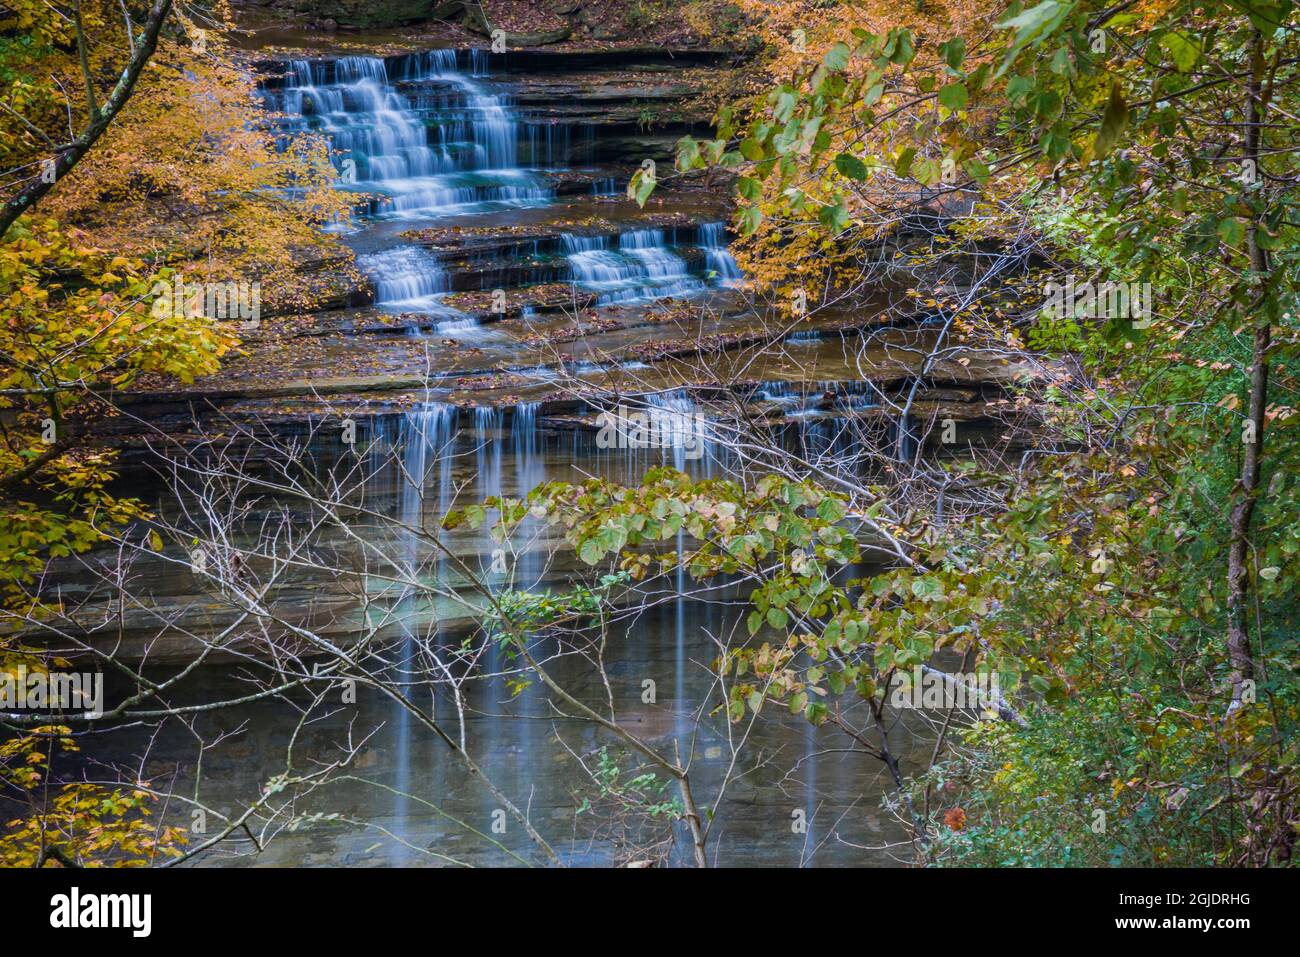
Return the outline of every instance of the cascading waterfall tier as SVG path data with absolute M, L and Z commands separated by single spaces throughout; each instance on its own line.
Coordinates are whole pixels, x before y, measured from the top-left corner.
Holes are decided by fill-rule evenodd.
M 727 246 L 725 224 L 718 222 L 700 224 L 699 228 L 700 236 L 700 246 L 704 251 L 708 268 L 716 277 L 720 285 L 733 286 L 743 280 L 743 274 Z
M 526 205 L 547 201 L 553 193 L 520 165 L 518 125 L 501 96 L 488 91 L 472 74 L 480 58 L 470 57 L 471 74 L 461 70 L 454 50 L 436 50 L 403 58 L 391 64 L 377 57 L 346 57 L 314 67 L 306 61 L 294 61 L 286 87 L 266 92 L 269 107 L 286 115 L 288 128 L 318 130 L 326 133 L 341 156 L 341 186 L 380 197 L 371 201 L 369 213 L 377 217 L 419 218 L 441 213 L 485 210 L 506 205 Z
M 341 155 L 340 187 L 378 196 L 369 201 L 368 214 L 375 218 L 422 218 L 545 202 L 553 195 L 529 171 L 520 168 L 518 126 L 502 98 L 485 90 L 475 77 L 461 70 L 454 50 L 435 50 L 390 62 L 374 57 L 347 57 L 314 67 L 306 61 L 294 61 L 286 87 L 266 92 L 271 108 L 288 115 L 288 127 L 323 131 Z M 441 334 L 470 331 L 477 325 L 473 319 L 440 303 L 449 290 L 445 274 L 435 257 L 415 247 L 404 246 L 363 255 L 359 264 L 375 285 L 377 306 L 387 311 L 413 311 L 445 317 L 435 330 Z M 475 50 L 469 58 L 470 74 L 481 74 L 485 61 Z M 535 162 L 539 158 L 536 138 L 529 138 L 529 154 Z
M 439 221 L 442 217 L 547 203 L 554 195 L 533 168 L 562 166 L 572 153 L 567 131 L 557 139 L 554 124 L 519 123 L 505 97 L 485 85 L 487 58 L 482 52 L 440 49 L 393 59 L 351 56 L 324 63 L 293 62 L 283 85 L 264 91 L 269 107 L 284 116 L 287 129 L 323 131 L 340 155 L 340 187 L 364 194 L 368 218 Z M 612 237 L 562 236 L 560 244 L 573 283 L 596 294 L 601 305 L 688 295 L 710 287 L 736 285 L 743 277 L 727 248 L 724 223 L 716 222 L 699 226 L 694 269 L 679 252 L 676 230 L 637 229 Z M 431 313 L 444 319 L 435 329 L 440 334 L 469 332 L 477 325 L 473 319 L 442 304 L 450 285 L 435 256 L 411 246 L 364 253 L 359 263 L 375 285 L 377 306 L 387 311 Z
M 654 228 L 626 231 L 615 237 L 564 234 L 561 238 L 561 249 L 566 258 L 571 279 L 578 287 L 596 293 L 598 305 L 651 300 L 664 297 L 689 295 L 708 288 L 709 273 L 718 285 L 732 285 L 741 279 L 741 272 L 725 246 L 725 230 L 722 223 L 701 224 L 698 244 L 704 255 L 705 276 L 693 274 L 687 262 L 676 250 L 680 244 L 677 231 Z
M 370 279 L 375 291 L 376 307 L 389 312 L 412 312 L 439 317 L 434 329 L 439 335 L 475 333 L 479 328 L 476 319 L 445 304 L 441 299 L 451 290 L 446 272 L 433 255 L 418 246 L 401 246 L 359 257 L 358 265 Z

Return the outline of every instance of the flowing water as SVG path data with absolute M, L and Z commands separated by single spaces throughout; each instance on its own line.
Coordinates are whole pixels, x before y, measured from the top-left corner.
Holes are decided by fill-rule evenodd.
M 355 228 L 398 218 L 405 228 L 440 225 L 449 217 L 544 205 L 556 198 L 540 174 L 565 169 L 574 153 L 570 126 L 522 121 L 509 106 L 507 95 L 489 88 L 488 58 L 479 51 L 435 50 L 390 61 L 372 57 L 346 57 L 325 65 L 293 61 L 286 86 L 267 90 L 267 107 L 284 117 L 285 129 L 324 131 L 342 156 L 340 186 L 370 197 Z M 561 235 L 567 278 L 577 286 L 597 293 L 601 305 L 683 295 L 740 281 L 741 275 L 727 248 L 722 223 L 701 224 L 697 235 L 704 262 L 693 270 L 674 250 L 679 241 L 673 230 L 639 229 L 612 236 Z M 434 256 L 408 244 L 379 249 L 361 256 L 360 265 L 374 283 L 377 304 L 387 311 L 455 313 L 438 302 L 449 290 L 447 277 Z M 610 195 L 613 179 L 593 179 L 592 195 Z M 441 333 L 467 329 L 471 324 L 453 315 Z M 356 242 L 361 249 L 369 245 L 364 235 Z
M 604 656 L 608 687 L 588 661 L 540 641 L 531 648 L 568 692 L 592 703 L 614 699 L 621 723 L 648 743 L 691 763 L 694 792 L 714 817 L 711 850 L 720 864 L 817 865 L 888 865 L 890 855 L 862 849 L 901 839 L 896 823 L 878 805 L 887 785 L 881 767 L 832 727 L 815 728 L 781 709 L 764 712 L 749 733 L 741 762 L 731 767 L 729 744 L 740 729 L 712 711 L 721 703 L 710 671 L 715 639 L 742 623 L 745 612 L 725 586 L 698 584 L 679 571 L 644 612 L 614 622 Z M 279 834 L 254 861 L 261 864 L 430 865 L 457 863 L 510 865 L 538 856 L 513 818 L 495 833 L 502 807 L 408 711 L 362 688 L 354 705 L 318 709 L 309 725 L 295 733 L 295 765 L 308 766 L 336 758 L 342 741 L 368 738 L 346 779 L 315 793 L 297 808 L 298 814 L 342 814 L 348 823 L 320 823 Z M 677 448 L 600 449 L 591 433 L 565 433 L 540 426 L 536 408 L 462 410 L 430 401 L 402 415 L 376 418 L 363 438 L 373 473 L 365 484 L 367 506 L 388 519 L 355 532 L 395 557 L 400 578 L 466 596 L 450 560 L 416 532 L 434 530 L 446 510 L 494 495 L 521 496 L 544 480 L 577 480 L 593 475 L 634 482 L 651 465 L 676 465 L 697 478 L 728 474 L 729 456 L 712 442 L 707 425 L 684 446 L 703 448 L 698 458 Z M 579 812 L 588 800 L 599 807 L 599 791 L 582 767 L 595 768 L 606 745 L 628 772 L 645 770 L 588 722 L 574 719 L 535 680 L 520 688 L 521 664 L 491 641 L 481 647 L 480 677 L 463 685 L 467 749 L 571 865 L 607 864 L 626 859 L 627 848 L 595 827 L 593 811 Z M 387 674 L 455 733 L 457 712 L 449 693 L 426 686 L 429 653 L 447 655 L 475 632 L 440 599 L 384 574 L 368 587 L 371 608 L 346 612 L 343 620 L 385 622 Z M 216 806 L 233 806 L 284 767 L 284 747 L 299 715 L 281 702 L 268 701 L 199 717 L 200 733 L 232 735 L 203 756 L 203 795 Z M 574 561 L 537 523 L 527 522 L 505 550 L 482 529 L 441 533 L 442 542 L 496 591 L 564 589 Z M 187 775 L 195 769 L 194 737 L 173 729 L 150 743 L 150 772 Z M 687 393 L 668 393 L 654 398 L 647 414 L 667 435 L 699 427 L 698 411 Z M 196 700 L 246 692 L 246 676 L 257 669 L 210 666 L 189 687 Z M 897 753 L 924 758 L 925 732 L 900 723 L 890 734 Z M 690 862 L 681 827 L 670 863 Z M 320 595 L 331 593 L 330 581 L 309 581 Z M 731 780 L 720 802 L 714 799 L 725 774 Z M 347 554 L 346 545 L 332 539 L 321 544 Z M 490 833 L 498 847 L 474 835 Z
M 661 447 L 603 448 L 589 431 L 548 427 L 536 402 L 462 409 L 426 397 L 404 411 L 363 422 L 366 506 L 384 521 L 358 523 L 355 535 L 323 544 L 366 570 L 365 602 L 342 593 L 338 582 L 304 573 L 295 583 L 303 608 L 329 605 L 341 637 L 376 624 L 387 636 L 383 670 L 449 729 L 464 715 L 466 747 L 505 794 L 526 813 L 569 864 L 612 863 L 629 852 L 584 806 L 603 801 L 589 774 L 613 740 L 560 705 L 497 644 L 475 633 L 461 564 L 480 574 L 495 595 L 566 589 L 580 567 L 546 526 L 527 518 L 512 543 L 495 542 L 483 528 L 440 533 L 445 551 L 429 545 L 445 512 L 494 495 L 523 496 L 542 482 L 599 476 L 635 484 L 654 465 L 673 465 L 697 478 L 731 476 L 736 465 L 687 391 L 656 391 L 642 400 L 654 431 L 675 438 Z M 403 230 L 460 223 L 511 228 L 526 212 L 555 236 L 553 272 L 607 306 L 694 295 L 743 282 L 718 220 L 680 228 L 642 225 L 598 234 L 570 227 L 546 173 L 569 169 L 594 149 L 595 132 L 537 120 L 511 106 L 509 92 L 483 53 L 439 50 L 400 58 L 346 57 L 326 63 L 298 61 L 264 95 L 287 129 L 323 130 L 340 152 L 339 188 L 358 193 L 358 209 L 345 228 L 381 311 L 431 315 L 438 335 L 473 337 L 480 321 L 443 303 L 457 282 L 436 253 L 400 235 Z M 724 583 L 699 585 L 679 571 L 642 613 L 615 621 L 603 653 L 607 684 L 585 658 L 540 642 L 533 650 L 572 694 L 593 704 L 613 700 L 622 722 L 640 738 L 690 764 L 696 795 L 712 819 L 710 854 L 723 864 L 890 864 L 893 858 L 878 847 L 901 836 L 879 801 L 888 790 L 882 767 L 838 731 L 768 708 L 754 724 L 741 761 L 732 766 L 728 745 L 740 727 L 726 722 L 711 669 L 717 640 L 741 623 L 748 609 Z M 524 832 L 437 738 L 389 700 L 361 688 L 354 703 L 318 712 L 300 729 L 296 711 L 275 699 L 197 717 L 203 733 L 230 735 L 203 756 L 202 794 L 216 806 L 233 807 L 284 768 L 286 745 L 293 740 L 295 768 L 337 759 L 341 741 L 365 741 L 345 778 L 310 795 L 296 811 L 339 817 L 283 831 L 255 861 L 267 864 L 511 864 L 538 859 Z M 171 729 L 150 744 L 149 772 L 191 782 L 197 765 L 193 736 Z M 422 681 L 431 660 L 445 660 L 469 638 L 481 677 L 464 683 L 461 702 Z M 196 699 L 243 691 L 256 664 L 209 666 L 187 686 Z M 822 455 L 844 448 L 832 415 L 797 424 L 798 439 Z M 925 735 L 902 723 L 890 732 L 900 754 L 925 753 Z M 362 561 L 367 544 L 396 557 L 393 571 L 373 575 Z M 615 179 L 596 172 L 582 201 L 609 204 Z M 764 396 L 799 411 L 812 399 L 773 383 Z M 835 399 L 846 406 L 873 401 L 866 384 Z M 331 448 L 322 460 L 351 461 L 349 449 Z M 684 864 L 690 857 L 680 839 L 669 861 Z M 181 588 L 158 571 L 158 591 Z M 251 524 L 272 509 L 260 503 Z M 163 495 L 159 510 L 176 511 Z

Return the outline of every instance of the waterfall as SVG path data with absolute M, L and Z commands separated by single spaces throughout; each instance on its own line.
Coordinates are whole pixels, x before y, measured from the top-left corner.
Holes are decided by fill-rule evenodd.
M 709 283 L 699 275 L 692 274 L 690 266 L 675 250 L 679 244 L 675 230 L 648 228 L 623 232 L 616 237 L 562 234 L 561 250 L 567 259 L 571 280 L 579 287 L 598 294 L 598 305 L 651 300 L 664 297 L 689 295 L 708 288 Z M 707 223 L 699 227 L 699 249 L 704 255 L 704 271 L 723 286 L 735 285 L 744 277 L 726 246 L 724 223 Z
M 701 249 L 705 252 L 707 268 L 714 274 L 721 285 L 730 286 L 739 282 L 743 277 L 738 265 L 728 249 L 725 233 L 725 225 L 719 222 L 701 224 L 699 228 Z
M 334 148 L 342 153 L 340 187 L 378 196 L 369 201 L 369 213 L 376 218 L 417 218 L 542 203 L 553 193 L 519 165 L 518 127 L 502 99 L 459 70 L 454 50 L 437 50 L 400 59 L 392 68 L 381 58 L 351 56 L 314 68 L 305 61 L 292 62 L 284 89 L 264 91 L 269 107 L 286 115 L 289 129 L 312 129 L 327 133 Z M 470 317 L 442 305 L 439 298 L 449 290 L 445 274 L 432 256 L 414 247 L 397 247 L 363 256 L 358 263 L 376 285 L 377 305 L 387 311 L 418 311 L 446 317 L 437 332 L 465 332 L 477 325 Z M 482 66 L 481 58 L 471 58 L 472 70 Z
M 804 403 L 803 395 L 794 391 L 789 382 L 781 380 L 760 383 L 755 394 L 756 398 L 782 406 L 783 408 L 794 407 L 802 408 Z
M 541 404 L 536 401 L 515 405 L 510 426 L 515 468 L 515 495 L 523 499 L 532 489 L 546 480 L 546 466 L 543 447 L 537 427 L 537 417 Z M 539 591 L 545 588 L 544 577 L 548 556 L 542 535 L 546 526 L 543 522 L 528 515 L 517 527 L 514 536 L 515 546 L 514 563 L 509 576 L 513 588 L 520 591 Z M 517 707 L 525 715 L 515 740 L 523 755 L 531 754 L 542 745 L 537 738 L 545 733 L 543 722 L 536 719 L 548 713 L 545 697 L 534 676 L 531 685 L 518 696 Z M 550 649 L 535 649 L 534 653 L 545 655 Z
M 387 61 L 377 57 L 351 56 L 314 66 L 306 61 L 292 61 L 283 87 L 263 91 L 270 108 L 284 115 L 287 128 L 323 131 L 341 156 L 339 187 L 367 195 L 368 214 L 375 219 L 423 219 L 546 203 L 555 193 L 521 163 L 551 166 L 571 152 L 566 126 L 558 139 L 554 124 L 521 124 L 504 97 L 485 85 L 486 56 L 473 50 L 464 70 L 454 50 L 441 49 Z M 571 282 L 596 294 L 600 306 L 693 294 L 710 286 L 676 251 L 677 239 L 673 232 L 654 228 L 629 231 L 615 237 L 561 237 Z M 442 334 L 468 331 L 478 325 L 469 317 L 441 304 L 450 284 L 435 258 L 421 249 L 402 247 L 366 253 L 358 262 L 376 286 L 376 306 L 386 311 L 431 313 L 443 319 L 435 331 Z M 743 278 L 727 248 L 724 223 L 714 222 L 699 227 L 700 270 L 722 285 L 734 285 Z M 610 188 L 610 181 L 596 180 L 592 189 L 599 195 Z
M 481 328 L 474 317 L 444 304 L 441 298 L 451 290 L 446 272 L 434 256 L 418 246 L 401 246 L 358 257 L 358 265 L 370 279 L 375 289 L 375 305 L 385 312 L 414 312 L 441 317 L 434 330 L 440 334 L 473 332 Z
M 689 273 L 687 263 L 672 251 L 670 242 L 663 229 L 645 229 L 622 233 L 617 238 L 617 249 L 613 248 L 610 236 L 561 235 L 561 248 L 566 257 L 572 280 L 580 288 L 597 293 L 599 305 L 647 300 L 688 294 L 705 288 L 705 282 Z
M 450 508 L 451 448 L 456 432 L 456 407 L 430 401 L 404 414 L 397 431 L 396 450 L 389 446 L 390 454 L 400 450 L 400 458 L 393 462 L 398 488 L 396 498 L 399 545 L 394 557 L 400 562 L 399 575 L 417 582 L 427 571 L 425 560 L 427 552 L 420 535 L 425 523 L 425 491 L 432 473 L 438 472 L 438 516 Z M 420 587 L 403 583 L 392 610 L 403 635 L 400 651 L 392 669 L 392 679 L 402 685 L 418 670 L 421 609 Z M 409 710 L 394 704 L 394 749 L 394 831 L 400 834 L 412 811 L 407 796 L 412 790 L 411 754 L 410 747 L 412 720 Z M 419 707 L 426 689 L 405 688 L 404 693 Z M 377 434 L 391 439 L 391 433 L 385 428 Z M 441 579 L 440 562 L 434 565 Z M 381 443 L 372 444 L 372 455 Z
M 474 411 L 474 440 L 476 444 L 476 470 L 477 484 L 474 501 L 481 503 L 487 498 L 505 495 L 502 482 L 502 435 L 504 428 L 504 414 L 500 409 L 493 407 L 476 407 Z M 489 563 L 482 570 L 495 587 L 502 583 L 500 576 L 491 573 L 491 553 L 501 547 L 492 540 L 489 527 L 486 523 L 483 530 L 484 546 L 489 556 Z M 489 658 L 494 666 L 499 664 L 496 646 L 494 642 L 489 650 Z
M 292 63 L 286 87 L 265 93 L 271 108 L 287 115 L 290 128 L 320 130 L 328 134 L 335 148 L 344 154 L 342 185 L 382 197 L 371 202 L 371 214 L 380 217 L 416 218 L 438 213 L 476 211 L 508 205 L 531 205 L 550 199 L 552 192 L 519 166 L 518 128 L 504 101 L 458 68 L 455 50 L 437 50 L 400 59 L 391 70 L 383 59 L 372 57 L 344 57 L 334 62 L 332 73 L 322 65 L 314 70 L 304 60 Z
M 674 467 L 681 471 L 695 472 L 688 463 L 707 459 L 714 453 L 707 427 L 696 403 L 684 389 L 646 395 L 647 412 L 653 443 L 662 449 L 671 451 Z
M 541 404 L 537 402 L 520 403 L 515 407 L 511 428 L 518 480 L 517 493 L 522 499 L 537 485 L 545 480 L 545 463 L 541 460 L 539 439 L 536 420 Z
M 515 466 L 515 494 L 522 499 L 547 479 L 544 451 L 537 425 L 537 416 L 542 404 L 538 402 L 528 402 L 515 405 L 510 426 L 510 434 Z M 513 576 L 514 588 L 522 590 L 530 590 L 538 586 L 544 567 L 540 548 L 531 546 L 536 535 L 543 526 L 534 518 L 526 517 L 520 524 L 515 534 L 515 542 L 523 548 L 517 556 Z
M 358 258 L 359 263 L 375 285 L 377 303 L 407 307 L 425 304 L 434 298 L 450 291 L 446 273 L 432 256 L 418 246 L 404 246 Z
M 449 487 L 450 465 L 447 454 L 456 431 L 456 407 L 442 402 L 426 402 L 403 415 L 398 440 L 402 450 L 402 494 L 399 517 L 403 524 L 417 528 L 422 527 L 424 491 L 435 471 L 439 474 L 440 499 Z M 450 504 L 439 500 L 439 509 L 445 511 Z M 412 537 L 409 545 L 415 548 L 416 542 Z
M 898 417 L 896 424 L 896 440 L 898 460 L 903 463 L 909 463 L 914 459 L 919 441 L 912 429 L 912 420 L 910 415 L 903 414 Z
M 472 148 L 469 161 L 471 169 L 513 169 L 518 163 L 518 140 L 517 127 L 502 98 L 486 92 L 481 85 L 458 69 L 454 50 L 442 49 L 403 58 L 398 69 L 398 78 L 403 84 L 416 86 L 415 101 L 417 109 L 435 114 L 440 120 L 435 127 L 438 139 L 438 156 L 453 156 L 452 146 L 468 143 Z M 481 60 L 471 64 L 471 73 L 482 75 Z

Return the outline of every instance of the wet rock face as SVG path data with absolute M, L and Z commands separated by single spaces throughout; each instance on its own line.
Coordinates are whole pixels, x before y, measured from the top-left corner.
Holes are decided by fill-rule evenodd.
M 356 269 L 319 269 L 337 285 L 323 292 L 320 312 L 373 305 L 410 333 L 429 332 L 478 340 L 477 325 L 522 316 L 688 294 L 735 281 L 740 277 L 726 249 L 725 221 L 731 217 L 724 190 L 665 191 L 644 210 L 627 200 L 623 186 L 643 161 L 671 162 L 674 139 L 704 123 L 692 101 L 717 78 L 719 53 L 679 58 L 650 50 L 619 54 L 527 51 L 504 54 L 442 48 L 414 54 L 283 60 L 261 63 L 267 104 L 292 127 L 323 131 L 346 159 L 354 178 L 340 183 L 358 193 L 356 217 L 344 227 L 357 254 Z M 374 315 L 313 325 L 366 332 L 377 327 Z
M 292 7 L 296 12 L 312 18 L 318 28 L 329 29 L 323 25 L 332 21 L 334 25 L 364 28 L 398 26 L 423 22 L 435 18 L 440 9 L 449 5 L 441 0 L 293 0 Z
M 652 9 L 638 0 L 503 0 L 482 3 L 474 0 L 243 0 L 234 0 L 235 7 L 260 8 L 274 18 L 291 22 L 312 32 L 332 32 L 336 30 L 381 30 L 406 27 L 445 29 L 461 43 L 467 34 L 503 41 L 511 51 L 560 45 L 570 49 L 580 43 L 591 42 L 601 46 L 616 45 L 624 49 L 633 43 L 647 49 L 670 49 L 688 53 L 713 43 L 715 38 L 735 36 L 737 22 L 719 5 L 713 12 L 713 21 L 684 18 L 669 8 Z
M 318 306 L 311 315 L 293 316 L 284 304 L 267 303 L 265 328 L 241 334 L 248 354 L 227 360 L 220 372 L 177 395 L 147 381 L 137 384 L 134 400 L 180 415 L 196 394 L 228 414 L 247 413 L 288 428 L 343 395 L 365 415 L 431 390 L 461 408 L 537 402 L 548 416 L 575 393 L 655 391 L 715 383 L 816 381 L 821 399 L 759 401 L 763 419 L 812 425 L 835 417 L 888 418 L 887 408 L 839 408 L 831 397 L 874 380 L 889 398 L 905 393 L 956 420 L 972 421 L 1021 370 L 977 360 L 928 366 L 920 392 L 906 386 L 922 359 L 902 329 L 934 320 L 899 298 L 891 318 L 888 288 L 869 301 L 821 306 L 795 328 L 750 296 L 738 265 L 729 253 L 730 189 L 724 176 L 668 177 L 643 209 L 626 197 L 625 184 L 642 162 L 670 155 L 674 139 L 704 123 L 696 98 L 726 70 L 727 56 L 716 52 L 510 50 L 437 48 L 414 53 L 261 60 L 265 102 L 280 123 L 326 134 L 340 155 L 340 186 L 358 197 L 352 220 L 338 224 L 355 258 L 299 264 L 319 285 Z

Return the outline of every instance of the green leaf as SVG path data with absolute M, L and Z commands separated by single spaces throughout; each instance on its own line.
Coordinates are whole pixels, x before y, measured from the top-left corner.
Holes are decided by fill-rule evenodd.
M 965 38 L 958 36 L 940 45 L 939 49 L 949 67 L 954 71 L 959 69 L 964 59 L 966 48 Z
M 1071 144 L 1068 127 L 1059 121 L 1043 134 L 1040 140 L 1040 147 L 1044 153 L 1051 161 L 1056 162 L 1065 157 L 1071 151 Z
M 835 204 L 823 206 L 818 215 L 819 221 L 834 234 L 842 232 L 848 225 L 848 218 L 847 211 L 842 200 L 838 200 Z
M 1054 91 L 1038 91 L 1029 97 L 1026 104 L 1032 106 L 1037 116 L 1047 120 L 1053 120 L 1060 116 L 1063 106 L 1062 97 Z
M 745 705 L 743 701 L 737 696 L 732 699 L 728 706 L 729 717 L 734 721 L 738 721 L 743 717 Z
M 657 179 L 645 167 L 637 170 L 629 182 L 627 193 L 628 197 L 636 201 L 639 207 L 643 207 L 655 188 Z
M 1227 245 L 1235 247 L 1240 245 L 1244 238 L 1244 228 L 1242 222 L 1236 218 L 1228 218 L 1218 222 L 1216 232 L 1219 238 Z
M 1034 88 L 1033 81 L 1027 77 L 1013 76 L 1008 80 L 1006 88 L 1006 95 L 1011 104 L 1018 104 L 1025 101 Z
M 847 44 L 838 41 L 823 57 L 823 64 L 828 71 L 835 72 L 843 70 L 848 64 L 851 52 Z
M 1042 29 L 1054 19 L 1063 15 L 1062 7 L 1066 13 L 1073 4 L 1062 3 L 1057 0 L 1046 0 L 1038 5 L 1015 16 L 997 23 L 997 28 L 1016 29 L 1021 31 Z
M 945 592 L 942 583 L 931 577 L 921 577 L 912 582 L 911 590 L 914 596 L 926 601 L 933 601 L 944 597 Z
M 903 177 L 908 175 L 917 152 L 916 147 L 907 147 L 897 157 L 894 168 L 897 175 Z
M 683 137 L 678 141 L 676 151 L 676 168 L 684 172 L 696 168 L 703 168 L 705 164 L 700 154 L 699 145 L 693 138 L 688 135 Z
M 988 179 L 990 174 L 990 170 L 988 166 L 977 159 L 972 158 L 965 161 L 962 165 L 965 169 L 979 184 L 983 185 Z
M 741 211 L 740 215 L 739 230 L 742 236 L 747 236 L 751 235 L 755 232 L 763 217 L 761 210 L 756 206 L 748 206 Z
M 760 162 L 765 156 L 765 150 L 762 144 L 759 140 L 752 137 L 748 137 L 741 142 L 739 146 L 739 151 L 744 158 L 752 162 Z
M 798 102 L 797 93 L 791 89 L 783 89 L 778 92 L 773 110 L 773 117 L 782 123 L 786 123 L 793 115 Z
M 899 30 L 897 37 L 897 44 L 890 58 L 891 62 L 901 66 L 905 66 L 912 61 L 915 55 L 915 50 L 911 30 Z
M 841 174 L 851 179 L 859 181 L 865 180 L 868 175 L 867 167 L 860 159 L 847 153 L 842 153 L 837 156 L 834 165 Z
M 969 98 L 968 91 L 963 83 L 957 82 L 943 87 L 938 94 L 938 100 L 941 105 L 953 111 L 961 110 L 967 105 Z
M 933 185 L 939 182 L 941 178 L 941 167 L 938 161 L 930 159 L 924 159 L 912 165 L 911 174 L 914 179 L 925 185 Z
M 836 522 L 843 518 L 845 514 L 845 510 L 841 502 L 833 497 L 828 496 L 821 501 L 817 507 L 817 515 L 824 520 L 830 522 Z
M 1076 5 L 1073 1 L 1045 0 L 1036 6 L 997 24 L 999 28 L 1013 29 L 1017 32 L 1009 45 L 1003 62 L 994 77 L 1001 77 L 1015 61 L 1021 51 L 1031 45 L 1036 46 L 1053 33 Z
M 1179 72 L 1186 73 L 1192 69 L 1202 54 L 1199 45 L 1193 40 L 1174 30 L 1160 37 L 1160 43 L 1169 53 L 1175 65 Z

